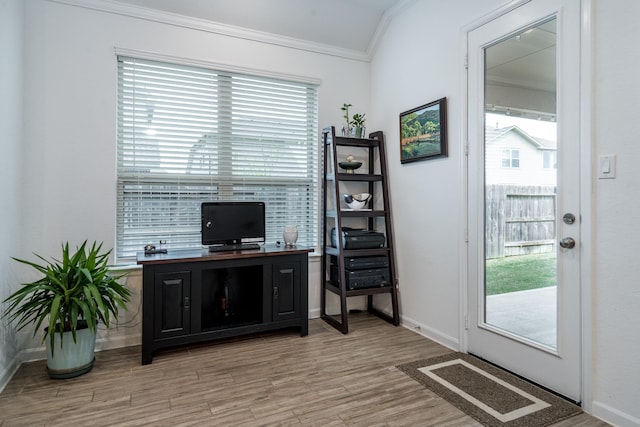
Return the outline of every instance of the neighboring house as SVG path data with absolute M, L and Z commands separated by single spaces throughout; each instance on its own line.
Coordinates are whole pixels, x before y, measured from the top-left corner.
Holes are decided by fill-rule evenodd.
M 556 142 L 533 137 L 517 126 L 510 126 L 503 128 L 486 128 L 485 133 L 485 174 L 487 217 L 486 225 L 487 229 L 486 256 L 490 258 L 546 252 L 554 250 L 555 233 Z
M 487 185 L 496 184 L 540 185 L 551 186 L 556 186 L 556 142 L 533 137 L 517 126 L 510 126 L 503 128 L 489 128 L 485 130 L 486 149 L 485 160 L 486 169 L 485 173 Z

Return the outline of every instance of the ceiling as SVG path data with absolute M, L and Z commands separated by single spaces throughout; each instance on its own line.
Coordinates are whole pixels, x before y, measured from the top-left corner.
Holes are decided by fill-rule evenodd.
M 556 20 L 552 19 L 546 22 L 520 32 L 486 49 L 487 80 L 499 83 L 513 84 L 517 86 L 552 92 L 556 92 Z
M 118 2 L 148 9 L 161 11 L 226 25 L 334 47 L 359 52 L 371 52 L 379 34 L 383 31 L 392 13 L 409 0 L 179 0 L 118 0 Z
M 547 21 L 519 32 L 490 46 L 485 49 L 486 82 L 485 93 L 485 101 L 494 112 L 510 114 L 517 110 L 524 117 L 529 115 L 538 119 L 555 119 L 556 113 L 556 88 L 557 84 L 556 71 L 556 19 L 551 19 Z
M 416 0 L 103 0 L 105 5 L 120 5 L 132 14 L 145 17 L 161 14 L 172 22 L 183 23 L 185 18 L 191 24 L 231 35 L 338 55 L 356 59 L 369 60 L 390 20 Z M 555 93 L 555 20 L 551 20 L 507 38 L 487 48 L 487 83 L 494 86 Z M 551 112 L 549 108 L 528 104 L 530 110 Z M 511 107 L 516 105 L 493 101 L 489 103 Z M 511 95 L 517 92 L 510 90 Z

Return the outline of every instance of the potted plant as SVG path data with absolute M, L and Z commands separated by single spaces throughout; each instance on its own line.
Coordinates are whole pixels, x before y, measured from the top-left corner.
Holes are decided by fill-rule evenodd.
M 355 128 L 355 137 L 358 138 L 362 138 L 364 132 L 366 119 L 365 118 L 365 114 L 363 114 L 355 113 L 352 118 L 351 122 Z
M 346 122 L 346 127 L 343 127 L 342 132 L 343 136 L 354 136 L 357 138 L 361 138 L 363 137 L 365 121 L 365 114 L 355 113 L 350 119 L 349 112 L 349 108 L 353 104 L 344 103 L 340 110 L 345 112 L 343 117 Z
M 95 242 L 89 247 L 86 240 L 71 254 L 68 243 L 62 244 L 62 259 L 50 261 L 36 254 L 44 263 L 38 263 L 16 258 L 14 260 L 32 267 L 44 276 L 31 283 L 24 283 L 19 289 L 4 300 L 9 306 L 4 315 L 17 322 L 17 327 L 19 331 L 29 324 L 34 324 L 34 337 L 43 325 L 45 325 L 43 339 L 47 348 L 47 369 L 51 378 L 70 378 L 89 372 L 93 366 L 97 323 L 102 322 L 108 328 L 112 317 L 117 318 L 119 308 L 126 309 L 126 303 L 130 301 L 130 291 L 117 281 L 127 273 L 119 275 L 111 275 L 107 264 L 111 250 L 101 253 L 102 245 Z

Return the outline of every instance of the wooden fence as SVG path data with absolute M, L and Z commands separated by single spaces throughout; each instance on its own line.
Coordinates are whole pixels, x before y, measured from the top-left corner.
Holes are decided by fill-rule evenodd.
M 556 187 L 552 186 L 494 185 L 488 185 L 485 190 L 486 214 L 486 259 L 490 258 L 548 252 L 554 250 L 555 236 Z

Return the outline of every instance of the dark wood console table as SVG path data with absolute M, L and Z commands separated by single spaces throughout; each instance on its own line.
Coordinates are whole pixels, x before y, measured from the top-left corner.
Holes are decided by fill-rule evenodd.
M 143 266 L 143 281 L 142 364 L 152 363 L 154 351 L 164 348 L 285 328 L 299 328 L 301 337 L 308 335 L 308 253 L 313 250 L 300 247 L 287 248 L 273 245 L 261 249 L 211 253 L 206 249 L 171 250 L 166 254 L 146 255 L 140 252 L 137 256 L 137 263 Z

